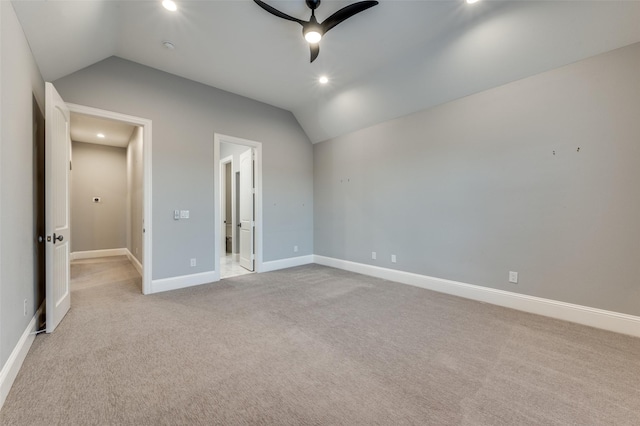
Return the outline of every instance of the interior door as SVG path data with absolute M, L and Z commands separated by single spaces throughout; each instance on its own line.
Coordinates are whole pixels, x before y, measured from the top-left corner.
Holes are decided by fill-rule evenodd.
M 240 234 L 239 238 L 240 246 L 240 254 L 239 258 L 241 266 L 250 271 L 254 271 L 254 186 L 253 149 L 250 149 L 240 155 L 240 163 L 239 167 L 240 171 L 240 192 L 239 196 L 240 206 Z
M 70 308 L 70 288 L 69 284 L 70 276 L 70 244 L 69 240 L 70 230 L 69 197 L 70 140 L 70 113 L 66 105 L 52 84 L 46 82 L 45 129 L 45 201 L 46 209 L 45 218 L 46 240 L 46 333 L 53 332 Z

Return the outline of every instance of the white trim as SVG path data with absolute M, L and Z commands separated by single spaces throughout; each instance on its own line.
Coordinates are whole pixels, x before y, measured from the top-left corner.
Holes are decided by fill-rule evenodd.
M 160 279 L 152 280 L 151 287 L 151 293 L 156 293 L 173 290 L 220 281 L 215 271 L 206 272 Z
M 147 294 L 151 293 L 152 279 L 152 121 L 148 119 L 115 112 L 67 102 L 67 106 L 71 112 L 98 117 L 129 123 L 143 128 L 143 199 L 143 226 L 144 232 L 142 240 L 143 263 L 142 284 L 142 290 L 143 294 Z
M 500 290 L 459 282 L 353 262 L 316 255 L 313 256 L 315 263 L 388 280 L 479 301 L 580 324 L 633 336 L 640 337 L 640 317 L 548 299 Z
M 271 261 L 265 262 L 263 264 L 262 272 L 266 272 L 289 268 L 314 263 L 314 255 L 307 255 L 305 256 L 301 256 Z
M 127 249 L 125 249 L 126 251 L 126 255 L 135 268 L 142 277 L 143 275 L 143 267 L 136 257 Z
M 220 167 L 220 143 L 223 142 L 252 147 L 255 151 L 255 168 L 254 172 L 255 186 L 255 244 L 254 248 L 255 252 L 255 272 L 263 272 L 263 227 L 262 160 L 262 143 L 245 139 L 214 133 L 214 176 L 219 179 L 214 185 L 214 240 L 215 254 L 214 267 L 215 281 L 220 280 L 220 253 L 217 253 L 221 246 L 221 212 Z
M 36 312 L 14 348 L 8 359 L 0 372 L 0 409 L 1 409 L 17 376 L 22 365 L 35 338 L 36 324 L 38 319 L 42 313 L 45 304 L 43 303 Z
M 74 260 L 95 258 L 115 256 L 122 256 L 127 255 L 128 249 L 126 248 L 119 248 L 115 249 L 108 249 L 98 250 L 84 251 L 72 252 L 70 255 L 70 260 Z

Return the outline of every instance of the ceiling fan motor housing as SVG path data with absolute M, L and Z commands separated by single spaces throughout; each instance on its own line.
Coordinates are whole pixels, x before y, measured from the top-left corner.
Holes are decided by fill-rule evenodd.
M 309 8 L 313 10 L 320 6 L 321 0 L 306 0 L 306 3 Z

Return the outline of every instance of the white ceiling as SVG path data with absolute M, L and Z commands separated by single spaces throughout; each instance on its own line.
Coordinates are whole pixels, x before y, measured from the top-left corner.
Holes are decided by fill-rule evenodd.
M 636 42 L 640 41 L 640 1 L 483 1 L 469 6 L 462 0 L 381 0 L 380 4 L 338 25 L 321 40 L 320 56 L 313 64 L 309 64 L 309 51 L 298 24 L 280 19 L 267 13 L 250 0 L 178 1 L 178 12 L 172 13 L 162 8 L 160 0 L 100 1 L 96 0 L 68 1 L 18 0 L 13 3 L 42 74 L 46 81 L 52 81 L 114 55 L 292 111 L 313 143 L 426 108 Z M 303 0 L 266 0 L 269 4 L 293 16 L 308 20 L 310 13 Z M 320 21 L 352 1 L 324 0 L 316 13 Z M 325 73 L 331 80 L 327 86 L 319 86 L 316 78 Z M 167 50 L 161 45 L 165 39 L 175 44 L 176 50 Z
M 70 132 L 72 141 L 112 146 L 122 148 L 127 147 L 135 126 L 122 122 L 94 117 L 75 113 L 71 113 L 71 119 Z M 104 138 L 97 137 L 99 133 L 103 134 Z

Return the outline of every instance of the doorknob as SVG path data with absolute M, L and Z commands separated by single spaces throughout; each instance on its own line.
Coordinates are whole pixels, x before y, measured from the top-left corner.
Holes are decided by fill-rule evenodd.
M 53 235 L 53 242 L 55 245 L 56 241 L 56 240 L 61 242 L 62 240 L 63 242 L 63 235 L 58 235 L 56 236 L 55 232 Z

